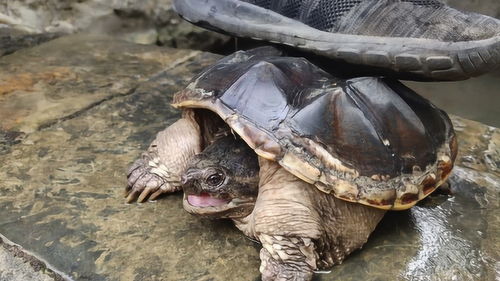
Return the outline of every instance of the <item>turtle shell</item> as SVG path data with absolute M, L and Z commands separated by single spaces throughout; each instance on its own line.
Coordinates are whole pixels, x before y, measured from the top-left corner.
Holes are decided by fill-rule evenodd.
M 262 47 L 245 52 L 241 51 L 224 58 L 194 78 L 187 88 L 175 94 L 173 105 L 179 108 L 203 108 L 215 112 L 262 157 L 279 162 L 282 167 L 303 180 L 314 185 L 322 191 L 342 199 L 384 209 L 400 210 L 409 208 L 435 190 L 450 174 L 457 151 L 457 146 L 453 127 L 447 114 L 396 80 L 369 77 L 341 80 L 333 77 L 303 58 L 284 57 L 273 47 Z

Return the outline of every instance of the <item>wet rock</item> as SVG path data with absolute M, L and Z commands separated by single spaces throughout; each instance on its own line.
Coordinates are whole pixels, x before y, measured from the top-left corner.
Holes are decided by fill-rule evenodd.
M 197 51 L 175 50 L 153 46 L 137 45 L 115 40 L 106 37 L 79 35 L 57 39 L 32 49 L 26 49 L 4 57 L 0 61 L 0 130 L 30 133 L 40 128 L 47 127 L 63 119 L 71 118 L 85 110 L 113 97 L 130 94 L 137 85 L 167 67 L 175 67 L 175 65 L 196 55 Z
M 17 245 L 12 245 L 8 244 L 0 237 L 0 281 L 23 281 L 27 280 L 34 281 L 61 281 L 65 280 L 64 277 L 47 267 L 45 263 L 36 258 L 25 251 Z
M 21 259 L 16 258 L 2 247 L 0 247 L 0 281 L 22 281 L 26 280 L 39 281 L 52 281 L 54 279 L 42 273 L 37 272 L 27 263 L 26 263 Z
M 71 33 L 76 31 L 91 24 L 95 19 L 106 15 L 112 13 L 111 8 L 104 4 L 107 1 L 93 0 L 62 0 L 64 1 L 48 0 L 20 1 L 4 1 L 0 2 L 0 23 L 7 24 L 17 29 L 27 31 L 32 33 L 55 32 Z
M 176 120 L 180 114 L 168 105 L 173 93 L 184 87 L 192 76 L 215 61 L 219 57 L 206 53 L 130 44 L 103 38 L 78 36 L 59 39 L 0 58 L 0 76 L 3 92 L 0 96 L 0 124 L 5 132 L 18 132 L 23 135 L 6 135 L 4 144 L 8 149 L 0 158 L 0 233 L 47 261 L 50 265 L 77 280 L 259 280 L 259 246 L 246 238 L 228 221 L 210 221 L 189 215 L 183 210 L 180 194 L 166 196 L 153 203 L 124 205 L 125 171 L 154 137 L 155 133 Z M 499 176 L 497 168 L 499 161 L 499 130 L 457 117 L 452 117 L 457 130 L 460 150 L 458 166 L 450 180 L 451 196 L 435 195 L 408 211 L 389 213 L 369 240 L 365 247 L 348 258 L 342 265 L 334 267 L 330 273 L 316 275 L 318 280 L 495 280 L 495 264 L 499 259 L 500 216 L 498 212 Z M 5 113 L 12 105 L 16 109 Z
M 12 28 L 35 34 L 51 32 L 57 32 L 69 34 L 82 31 L 88 33 L 112 36 L 118 39 L 141 44 L 157 44 L 173 47 L 206 50 L 217 48 L 229 41 L 229 37 L 194 26 L 182 20 L 171 8 L 171 0 L 147 0 L 143 1 L 99 0 L 34 0 L 30 1 L 14 0 L 0 3 L 0 24 L 6 24 Z
M 136 1 L 129 0 L 127 1 L 114 1 L 113 6 L 115 13 L 118 14 L 123 21 L 135 18 L 140 18 L 148 20 L 156 28 L 158 44 L 170 47 L 203 50 L 211 50 L 219 48 L 229 41 L 229 37 L 221 34 L 197 27 L 181 19 L 172 9 L 172 0 L 158 0 Z
M 123 195 L 125 180 L 123 174 L 126 168 L 154 136 L 155 132 L 174 121 L 179 114 L 168 106 L 172 93 L 184 87 L 192 75 L 213 62 L 216 56 L 203 53 L 155 48 L 125 44 L 120 49 L 86 38 L 87 46 L 77 39 L 74 43 L 88 52 L 79 53 L 79 63 L 93 61 L 96 55 L 110 49 L 121 55 L 125 54 L 137 60 L 133 64 L 137 75 L 149 75 L 152 80 L 133 91 L 137 78 L 122 84 L 123 95 L 116 95 L 97 104 L 91 99 L 93 106 L 80 105 L 79 113 L 26 135 L 21 143 L 11 145 L 11 152 L 0 158 L 2 165 L 0 191 L 0 232 L 46 260 L 55 267 L 78 280 L 203 280 L 223 275 L 232 280 L 249 280 L 258 274 L 258 252 L 253 243 L 244 237 L 227 221 L 214 222 L 201 220 L 183 211 L 180 195 L 170 196 L 156 203 L 139 205 L 125 205 Z M 112 80 L 117 81 L 130 75 L 113 75 L 114 71 L 121 72 L 120 65 L 112 66 L 115 57 L 98 56 L 110 65 L 110 69 L 77 81 L 60 96 L 60 101 L 72 100 L 70 92 L 79 92 L 84 100 L 93 96 L 73 89 L 84 85 L 89 92 L 100 83 L 101 76 L 112 75 Z M 54 48 L 41 47 L 44 51 L 38 60 L 50 65 L 51 52 L 59 52 Z M 112 91 L 112 83 L 106 83 L 103 92 Z M 44 92 L 31 92 L 41 98 L 51 90 Z M 150 73 L 157 67 L 163 67 L 164 72 Z M 171 62 L 163 66 L 156 61 L 163 59 Z M 10 93 L 2 97 L 6 100 L 16 97 Z M 32 66 L 16 66 L 26 71 Z M 234 252 L 236 246 L 242 252 Z M 71 70 L 73 65 L 65 65 Z M 35 111 L 30 114 L 41 115 Z M 58 76 L 61 81 L 66 77 Z
M 460 149 L 457 158 L 457 164 L 461 166 L 469 168 L 476 171 L 485 172 L 500 178 L 500 130 L 497 128 L 489 126 L 485 126 L 477 122 L 460 118 L 452 115 L 452 119 L 455 129 L 459 135 L 459 141 Z
M 54 39 L 61 35 L 57 33 L 51 33 L 31 34 L 10 28 L 0 28 L 0 57 L 4 55 L 10 54 L 20 49 L 35 46 L 47 41 Z

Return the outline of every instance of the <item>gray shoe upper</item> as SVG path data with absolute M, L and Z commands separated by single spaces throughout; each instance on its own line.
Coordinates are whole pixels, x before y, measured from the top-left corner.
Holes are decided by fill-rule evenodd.
M 436 39 L 441 41 L 450 42 L 469 41 L 487 39 L 500 34 L 500 21 L 490 17 L 474 13 L 458 11 L 436 0 L 245 0 L 245 1 L 273 11 L 287 17 L 295 19 L 319 30 L 344 34 L 395 37 Z

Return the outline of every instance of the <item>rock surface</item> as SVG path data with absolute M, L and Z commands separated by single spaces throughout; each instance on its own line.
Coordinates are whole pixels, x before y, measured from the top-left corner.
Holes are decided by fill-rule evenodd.
M 173 93 L 184 87 L 192 76 L 215 61 L 219 56 L 201 52 L 137 45 L 100 37 L 78 35 L 59 39 L 0 58 L 0 221 L 0 233 L 76 280 L 259 280 L 259 245 L 247 239 L 228 221 L 209 221 L 192 216 L 182 210 L 181 194 L 167 196 L 153 203 L 124 205 L 125 170 L 147 146 L 157 132 L 177 119 L 179 114 L 168 105 Z M 456 167 L 450 181 L 453 196 L 435 195 L 408 211 L 389 213 L 365 246 L 327 274 L 317 274 L 317 280 L 479 280 L 496 280 L 500 256 L 500 214 L 499 210 L 500 172 L 500 130 L 454 116 L 453 121 L 458 132 L 460 152 Z
M 14 52 L 21 49 L 30 47 L 38 45 L 42 43 L 53 39 L 59 37 L 59 34 L 55 33 L 50 33 L 32 34 L 11 28 L 0 28 L 0 57 Z
M 29 133 L 41 128 L 51 126 L 54 122 L 77 115 L 80 111 L 117 96 L 130 94 L 138 84 L 165 68 L 174 68 L 178 64 L 196 55 L 195 51 L 178 50 L 174 51 L 153 46 L 141 45 L 133 45 L 96 36 L 74 36 L 52 41 L 35 48 L 22 50 L 10 56 L 3 57 L 0 63 L 0 131 L 14 131 L 22 133 Z
M 0 247 L 0 269 L 2 269 L 0 272 L 0 281 L 23 281 L 27 280 L 36 281 L 51 281 L 54 279 L 49 276 L 42 273 L 36 271 L 31 267 L 29 263 L 25 263 L 22 259 L 17 258 L 13 256 L 6 250 L 2 247 Z
M 34 281 L 62 281 L 66 278 L 48 268 L 45 263 L 44 263 L 37 258 L 29 254 L 19 246 L 15 245 L 8 245 L 4 239 L 0 238 L 0 281 L 27 281 L 25 280 Z
M 34 34 L 55 33 L 64 33 L 69 34 L 77 32 L 83 32 L 95 34 L 104 34 L 120 39 L 141 44 L 158 44 L 172 47 L 205 50 L 217 48 L 229 41 L 229 37 L 194 26 L 182 20 L 171 8 L 171 0 L 144 0 L 138 1 L 124 0 L 33 0 L 27 1 L 19 0 L 0 1 L 0 28 L 3 24 L 13 28 Z

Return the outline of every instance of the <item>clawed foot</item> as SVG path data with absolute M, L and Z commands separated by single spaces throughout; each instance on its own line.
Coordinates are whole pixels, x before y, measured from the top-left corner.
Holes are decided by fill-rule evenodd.
M 304 268 L 299 265 L 294 264 L 292 260 L 288 263 L 284 263 L 277 260 L 273 259 L 269 253 L 263 249 L 261 252 L 260 257 L 262 262 L 260 270 L 262 274 L 262 281 L 307 281 L 311 280 L 313 275 L 313 271 L 308 268 Z
M 127 173 L 128 184 L 125 192 L 126 202 L 130 203 L 135 201 L 140 202 L 144 202 L 149 195 L 149 200 L 154 200 L 162 194 L 172 192 L 178 190 L 173 184 L 167 181 L 161 176 L 155 173 L 156 167 L 151 165 L 150 161 L 147 156 L 143 156 L 134 162 Z
M 263 235 L 258 236 L 263 246 L 260 253 L 261 264 L 260 269 L 263 281 L 307 281 L 311 280 L 313 276 L 313 272 L 316 268 L 315 256 L 313 243 L 308 239 L 282 237 Z
M 189 160 L 193 156 L 201 151 L 201 139 L 198 125 L 193 119 L 186 115 L 186 118 L 182 118 L 157 134 L 155 139 L 150 145 L 147 151 L 142 154 L 140 158 L 133 163 L 129 170 L 127 175 L 128 183 L 125 194 L 127 203 L 135 201 L 142 202 L 146 200 L 149 195 L 149 200 L 153 200 L 163 193 L 169 193 L 177 191 L 181 189 L 180 176 L 186 167 Z

